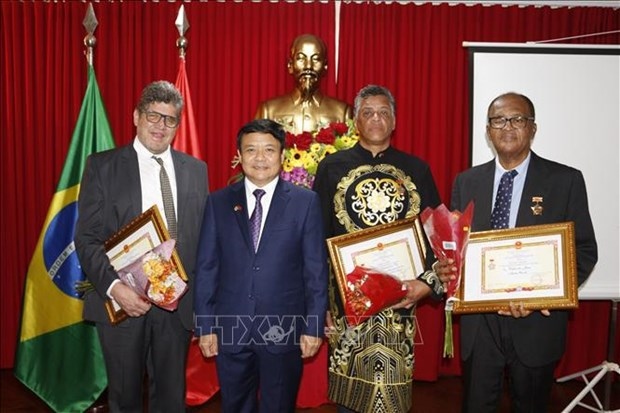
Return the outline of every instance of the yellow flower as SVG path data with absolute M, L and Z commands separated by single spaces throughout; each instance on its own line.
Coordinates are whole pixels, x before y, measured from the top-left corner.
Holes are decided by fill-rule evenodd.
M 334 153 L 338 151 L 333 145 L 325 145 L 324 150 L 325 148 L 325 154 L 330 154 Z
M 323 147 L 323 145 L 315 142 L 316 143 L 311 144 L 309 151 L 313 153 L 319 153 L 322 151 Z
M 310 154 L 309 154 L 305 157 L 303 166 L 310 174 L 314 175 L 316 172 L 318 165 L 318 161 L 315 157 Z
M 283 162 L 282 167 L 285 172 L 290 172 L 293 170 L 293 166 L 291 165 L 290 160 L 288 157 L 285 157 Z
M 301 151 L 296 148 L 290 148 L 285 155 L 285 156 L 288 160 L 292 168 L 293 167 L 303 167 L 306 155 L 306 151 Z
M 344 135 L 338 138 L 337 138 L 334 144 L 334 145 L 338 150 L 342 150 L 352 148 L 350 147 L 354 146 L 358 139 L 358 135 L 354 135 L 346 136 L 348 135 Z
M 316 164 L 316 160 L 314 156 L 310 154 L 306 154 L 306 155 L 304 158 L 304 162 L 303 167 L 307 169 L 308 167 L 313 165 Z

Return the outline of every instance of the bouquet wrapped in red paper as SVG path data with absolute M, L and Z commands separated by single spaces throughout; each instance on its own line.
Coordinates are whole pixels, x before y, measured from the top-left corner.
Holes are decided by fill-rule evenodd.
M 444 357 L 453 357 L 452 316 L 453 302 L 457 299 L 455 296 L 460 284 L 462 265 L 470 232 L 474 204 L 472 200 L 462 213 L 458 211 L 449 211 L 443 203 L 434 210 L 428 206 L 420 215 L 423 227 L 435 256 L 439 259 L 453 259 L 457 270 L 456 280 L 450 280 L 447 284 L 446 299 L 446 329 L 444 339 Z
M 347 283 L 345 291 L 345 314 L 347 317 L 347 322 L 352 325 L 357 325 L 386 308 L 396 304 L 406 296 L 407 292 L 406 286 L 396 277 L 383 273 L 373 269 L 360 266 L 356 266 L 352 272 L 346 275 L 346 279 Z
M 160 244 L 130 264 L 124 267 L 118 271 L 119 278 L 126 284 L 130 286 L 140 295 L 159 307 L 171 311 L 176 309 L 178 305 L 178 301 L 188 289 L 187 284 L 178 274 L 176 266 L 171 258 L 175 244 L 175 239 L 170 239 Z

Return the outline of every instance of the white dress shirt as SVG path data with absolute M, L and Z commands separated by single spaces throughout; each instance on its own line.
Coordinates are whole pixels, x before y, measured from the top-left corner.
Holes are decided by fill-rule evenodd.
M 152 206 L 157 205 L 164 222 L 167 226 L 164 213 L 164 208 L 159 175 L 161 168 L 159 164 L 153 157 L 155 156 L 162 159 L 169 179 L 172 191 L 175 208 L 175 213 L 178 219 L 177 185 L 174 166 L 171 154 L 170 146 L 162 153 L 155 155 L 150 152 L 136 137 L 133 144 L 137 153 L 139 166 L 142 198 L 142 213 Z

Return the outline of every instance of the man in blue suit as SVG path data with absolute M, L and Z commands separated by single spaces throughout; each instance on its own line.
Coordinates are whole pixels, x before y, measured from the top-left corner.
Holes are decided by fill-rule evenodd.
M 319 197 L 313 192 L 279 179 L 286 134 L 279 123 L 266 119 L 257 119 L 243 126 L 237 134 L 237 150 L 245 177 L 242 181 L 214 193 L 207 199 L 197 255 L 195 304 L 196 330 L 201 350 L 205 357 L 217 356 L 216 362 L 222 397 L 222 411 L 231 413 L 250 412 L 293 412 L 302 371 L 302 359 L 315 355 L 321 345 L 327 304 L 327 261 Z
M 597 261 L 597 246 L 590 216 L 584 179 L 579 170 L 542 158 L 530 150 L 537 129 L 534 106 L 528 97 L 515 93 L 506 93 L 494 99 L 488 107 L 487 134 L 497 154 L 496 159 L 470 169 L 457 176 L 452 191 L 452 208 L 463 210 L 472 199 L 475 204 L 472 231 L 481 231 L 503 226 L 498 222 L 494 226 L 492 208 L 502 174 L 508 173 L 513 176 L 513 185 L 509 193 L 508 214 L 504 227 L 517 227 L 573 221 L 575 225 L 578 283 L 582 284 L 588 277 Z M 564 350 L 569 312 L 544 310 L 533 312 L 515 304 L 508 310 L 493 314 L 462 315 L 460 320 L 461 336 L 461 356 L 463 361 L 464 393 L 463 412 L 480 413 L 497 411 L 501 397 L 504 371 L 508 368 L 513 412 L 546 412 L 553 381 L 554 369 Z

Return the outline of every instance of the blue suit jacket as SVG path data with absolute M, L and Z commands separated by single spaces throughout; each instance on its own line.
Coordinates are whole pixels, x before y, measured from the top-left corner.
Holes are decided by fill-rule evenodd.
M 589 211 L 585 183 L 581 172 L 575 169 L 540 157 L 532 152 L 516 222 L 517 227 L 573 221 L 575 226 L 578 279 L 579 284 L 583 283 L 588 277 L 597 261 L 597 246 Z M 551 316 L 545 317 L 536 311 L 526 318 L 516 319 L 510 318 L 513 343 L 520 360 L 528 366 L 540 366 L 558 360 L 564 351 L 568 311 L 551 311 Z M 463 210 L 472 199 L 475 203 L 472 231 L 482 231 L 492 229 L 490 224 L 495 167 L 495 160 L 470 169 L 457 176 L 452 190 L 451 209 Z M 482 315 L 462 315 L 460 319 L 461 335 L 461 358 L 467 360 L 472 351 L 477 330 L 482 320 Z M 531 209 L 533 197 L 542 197 L 543 215 L 534 215 Z
M 197 255 L 195 281 L 196 279 L 195 310 L 198 336 L 215 332 L 218 336 L 219 352 L 236 352 L 251 342 L 264 345 L 273 353 L 280 353 L 297 349 L 300 335 L 322 336 L 327 305 L 327 260 L 319 199 L 315 193 L 279 179 L 276 187 L 262 233 L 258 251 L 254 251 L 250 234 L 248 212 L 243 181 L 213 193 L 207 199 Z

